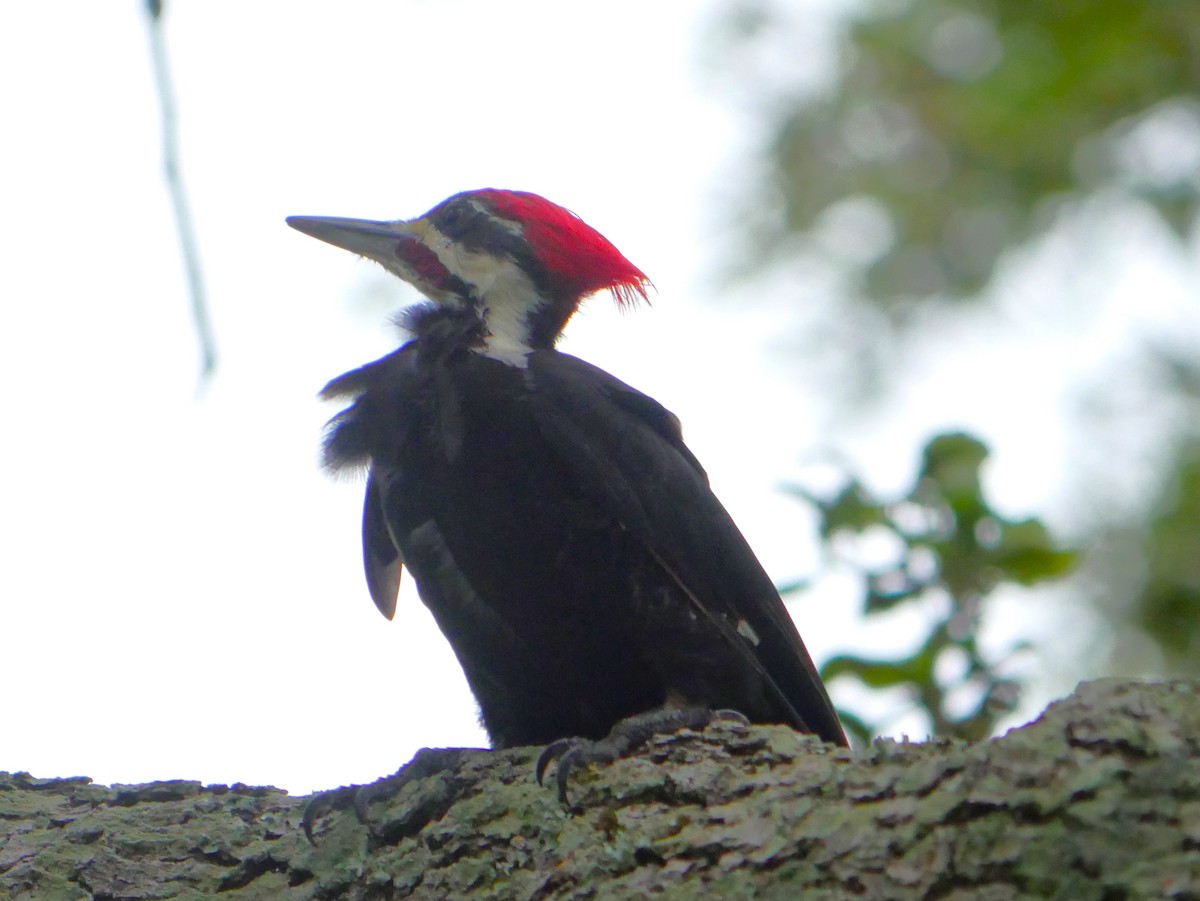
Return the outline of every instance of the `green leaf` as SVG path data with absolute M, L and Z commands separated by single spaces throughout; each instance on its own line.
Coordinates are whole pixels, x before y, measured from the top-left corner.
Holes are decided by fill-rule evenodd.
M 855 482 L 849 485 L 835 497 L 833 501 L 822 507 L 823 523 L 821 533 L 827 537 L 839 531 L 863 532 L 868 527 L 886 522 L 886 515 L 882 505 L 870 496 L 862 486 Z
M 889 660 L 868 658 L 845 655 L 832 658 L 819 671 L 823 680 L 828 681 L 841 676 L 853 677 L 868 687 L 879 689 L 886 689 L 927 682 L 932 676 L 932 661 L 927 649 L 923 649 L 914 656 Z

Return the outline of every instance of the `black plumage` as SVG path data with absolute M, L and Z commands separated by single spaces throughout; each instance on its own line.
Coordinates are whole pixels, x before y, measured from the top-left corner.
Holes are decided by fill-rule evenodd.
M 620 719 L 665 705 L 736 709 L 753 721 L 785 723 L 842 744 L 845 738 L 820 680 L 775 588 L 708 484 L 701 465 L 683 443 L 677 418 L 655 401 L 587 362 L 551 349 L 534 349 L 520 368 L 478 353 L 480 320 L 467 308 L 423 305 L 406 318 L 413 339 L 392 354 L 330 382 L 323 395 L 352 401 L 331 423 L 326 445 L 327 463 L 333 468 L 370 464 L 363 524 L 364 561 L 372 597 L 383 612 L 392 615 L 402 560 L 461 663 L 494 747 L 547 743 L 564 736 L 603 737 Z
M 553 348 L 584 296 L 606 289 L 625 305 L 646 296 L 647 277 L 603 236 L 567 210 L 532 193 L 485 189 L 455 195 L 417 219 L 385 221 L 293 216 L 288 223 L 307 234 L 375 260 L 429 298 L 401 317 L 410 339 L 400 350 L 330 382 L 323 396 L 350 402 L 330 423 L 325 458 L 330 468 L 365 467 L 368 473 L 363 519 L 364 561 L 371 597 L 390 619 L 403 567 L 408 569 L 464 669 L 494 747 L 551 742 L 538 767 L 558 758 L 560 795 L 572 764 L 617 756 L 648 731 L 704 722 L 709 711 L 734 710 L 755 722 L 786 723 L 842 745 L 846 742 L 823 685 L 776 590 L 707 482 L 701 466 L 682 441 L 678 420 L 659 403 L 593 366 Z

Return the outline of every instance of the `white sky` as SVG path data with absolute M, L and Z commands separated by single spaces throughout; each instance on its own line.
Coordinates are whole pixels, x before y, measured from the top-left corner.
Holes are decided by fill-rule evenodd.
M 527 2 L 170 3 L 168 40 L 182 134 L 182 156 L 221 357 L 215 383 L 195 400 L 196 355 L 176 237 L 162 178 L 159 124 L 141 4 L 74 3 L 9 5 L 0 14 L 0 70 L 5 136 L 0 153 L 0 291 L 7 317 L 0 342 L 6 421 L 0 473 L 0 680 L 8 688 L 0 737 L 0 769 L 128 782 L 167 778 L 275 784 L 297 792 L 375 778 L 400 766 L 421 746 L 482 744 L 471 699 L 451 653 L 411 589 L 390 625 L 372 607 L 359 570 L 360 485 L 328 481 L 316 465 L 320 428 L 333 411 L 314 400 L 324 381 L 395 346 L 383 316 L 361 311 L 381 282 L 369 265 L 284 227 L 289 213 L 386 218 L 416 215 L 459 189 L 493 186 L 534 190 L 581 213 L 655 280 L 654 307 L 620 317 L 600 298 L 575 320 L 566 347 L 636 385 L 677 411 L 716 488 L 776 579 L 796 577 L 813 565 L 805 513 L 776 490 L 805 451 L 824 444 L 819 386 L 803 385 L 778 350 L 790 317 L 770 304 L 717 304 L 699 286 L 716 256 L 712 197 L 726 190 L 741 123 L 697 87 L 702 29 L 713 9 L 613 0 L 601 6 Z M 1020 510 L 1043 501 L 1060 474 L 1065 447 L 1058 396 L 1034 410 L 994 384 L 984 414 L 950 361 L 915 377 L 903 416 L 846 437 L 882 485 L 901 486 L 922 435 L 935 426 L 970 424 L 999 447 L 993 477 L 1002 506 Z M 856 645 L 849 592 L 833 588 L 817 608 L 792 610 L 816 657 Z M 1014 417 L 1040 417 L 1050 444 L 1006 438 Z M 398 283 L 390 295 L 397 306 L 413 296 Z M 1010 334 L 1027 338 L 1018 314 Z

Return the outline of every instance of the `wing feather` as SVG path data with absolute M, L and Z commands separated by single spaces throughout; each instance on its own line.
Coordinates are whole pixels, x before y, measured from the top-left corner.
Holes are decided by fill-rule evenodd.
M 368 478 L 365 494 L 362 529 L 362 545 L 364 569 L 371 597 L 379 611 L 389 620 L 394 617 L 403 564 L 397 545 L 387 525 L 383 507 L 381 489 L 376 476 L 373 472 Z
M 710 490 L 705 472 L 683 442 L 678 419 L 660 404 L 598 368 L 569 355 L 549 351 L 530 354 L 528 371 L 537 389 L 529 393 L 533 414 L 544 437 L 573 468 L 585 490 L 617 516 L 625 528 L 642 541 L 680 588 L 721 631 L 727 641 L 774 687 L 782 704 L 794 713 L 794 726 L 818 733 L 824 740 L 845 744 L 844 735 L 822 682 L 775 587 L 723 506 Z

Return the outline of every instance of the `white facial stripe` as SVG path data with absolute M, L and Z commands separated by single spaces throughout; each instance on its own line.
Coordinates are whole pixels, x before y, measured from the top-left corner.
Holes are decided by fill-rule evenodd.
M 477 212 L 485 215 L 491 219 L 494 224 L 502 227 L 514 234 L 519 236 L 523 234 L 522 226 L 518 222 L 496 215 L 494 211 L 489 208 L 476 199 L 472 198 L 468 202 L 471 208 Z
M 447 238 L 434 228 L 430 228 L 426 241 L 446 269 L 473 287 L 475 296 L 481 304 L 488 331 L 482 353 L 511 364 L 523 367 L 530 351 L 528 318 L 535 308 L 529 304 L 540 299 L 537 289 L 522 269 L 513 260 L 496 258 L 488 254 L 469 250 Z

